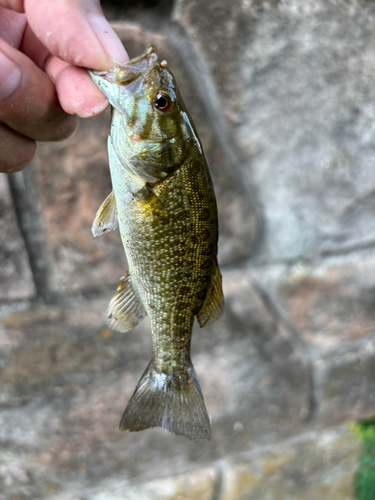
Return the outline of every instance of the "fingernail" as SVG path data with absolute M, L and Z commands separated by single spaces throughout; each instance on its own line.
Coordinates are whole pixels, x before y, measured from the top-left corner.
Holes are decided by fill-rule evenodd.
M 91 26 L 104 50 L 111 61 L 116 64 L 121 64 L 129 60 L 127 53 L 118 37 L 108 22 L 103 16 L 95 15 L 90 17 L 89 21 Z
M 9 97 L 10 97 L 17 88 L 20 82 L 21 78 L 21 71 L 19 67 L 11 60 L 7 56 L 0 52 L 0 65 L 1 69 L 0 76 L 0 101 L 3 101 Z
M 108 107 L 109 103 L 107 99 L 104 102 L 98 105 L 85 110 L 79 113 L 80 118 L 87 118 L 92 117 L 102 112 Z

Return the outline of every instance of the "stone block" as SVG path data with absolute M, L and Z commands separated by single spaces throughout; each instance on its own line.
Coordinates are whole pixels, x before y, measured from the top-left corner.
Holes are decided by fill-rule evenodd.
M 87 490 L 85 493 L 91 500 L 121 500 L 125 498 L 128 500 L 210 500 L 213 498 L 216 475 L 215 467 L 204 467 L 199 470 L 195 470 L 181 475 L 163 478 L 135 486 L 130 486 L 129 483 L 120 478 L 112 480 L 105 481 L 105 483 L 95 488 Z M 52 500 L 72 500 L 68 495 L 59 495 Z
M 361 2 L 344 4 L 338 10 L 336 2 L 319 0 L 295 1 L 229 1 L 202 2 L 195 0 L 178 0 L 174 18 L 189 35 L 205 65 L 219 97 L 221 109 L 236 145 L 247 159 L 246 176 L 253 179 L 264 211 L 265 235 L 259 254 L 260 261 L 281 261 L 332 254 L 375 244 L 375 227 L 372 216 L 375 202 L 374 155 L 375 139 L 373 102 L 375 98 L 374 79 L 375 42 L 371 28 L 375 19 L 375 5 Z
M 374 307 L 375 299 L 375 253 L 369 250 L 356 254 L 338 258 L 327 259 L 316 265 L 297 265 L 286 268 L 279 268 L 274 274 L 271 285 L 277 298 L 283 306 L 295 327 L 306 342 L 318 352 L 337 347 L 346 342 L 358 340 L 375 333 L 375 311 Z
M 1 235 L 0 244 L 0 300 L 6 301 L 29 298 L 35 294 L 35 287 L 24 242 L 20 232 L 9 188 L 8 179 L 6 174 L 0 174 L 0 231 Z
M 267 362 L 270 370 L 289 383 L 292 391 L 301 404 L 301 416 L 307 416 L 309 410 L 308 405 L 309 393 L 311 389 L 309 378 L 309 363 L 307 355 L 297 337 L 281 322 L 279 317 L 255 280 L 251 272 L 234 271 L 227 274 L 226 314 L 238 330 L 247 334 L 263 361 Z
M 284 309 L 284 313 L 310 351 L 314 382 L 315 422 L 321 426 L 331 426 L 340 424 L 349 418 L 356 419 L 367 418 L 375 414 L 375 381 L 374 360 L 375 314 L 374 310 L 375 296 L 374 280 L 375 270 L 375 256 L 373 251 L 367 250 L 352 255 L 327 259 L 315 265 L 296 265 L 288 268 L 280 267 L 268 272 L 268 288 L 275 302 Z
M 358 439 L 348 431 L 347 427 L 343 427 L 321 433 L 307 433 L 271 448 L 257 451 L 247 457 L 240 457 L 227 461 L 222 468 L 223 473 L 222 490 L 218 500 L 302 500 L 354 500 L 353 480 L 361 451 L 361 445 Z
M 328 427 L 337 425 L 350 419 L 361 420 L 374 417 L 375 413 L 375 340 L 373 335 L 372 337 L 358 341 L 345 343 L 337 348 L 328 351 L 315 358 L 315 395 L 317 402 L 315 421 L 319 427 Z

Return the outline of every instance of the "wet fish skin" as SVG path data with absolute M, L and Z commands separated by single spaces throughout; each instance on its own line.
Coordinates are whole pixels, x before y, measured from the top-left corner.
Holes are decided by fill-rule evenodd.
M 203 152 L 193 124 L 180 95 L 172 73 L 158 60 L 155 47 L 149 46 L 142 55 L 106 73 L 90 72 L 94 81 L 108 98 L 113 108 L 111 130 L 108 140 L 109 161 L 114 194 L 106 199 L 93 224 L 94 235 L 102 234 L 106 229 L 113 230 L 118 222 L 130 272 L 124 277 L 108 309 L 108 325 L 115 329 L 128 332 L 145 315 L 149 315 L 153 342 L 153 356 L 124 412 L 119 429 L 134 431 L 159 426 L 196 441 L 208 440 L 211 435 L 210 424 L 200 387 L 190 357 L 191 330 L 196 315 L 201 326 L 216 320 L 223 312 L 223 298 L 220 273 L 217 262 L 218 227 L 216 201 L 211 179 Z M 167 103 L 165 112 L 157 106 Z

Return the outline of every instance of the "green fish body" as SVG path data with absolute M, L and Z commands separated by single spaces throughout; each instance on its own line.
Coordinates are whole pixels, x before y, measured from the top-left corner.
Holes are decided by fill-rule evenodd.
M 134 431 L 159 426 L 195 441 L 208 440 L 211 435 L 210 424 L 197 377 L 190 358 L 191 332 L 195 315 L 201 326 L 211 323 L 223 313 L 223 300 L 221 275 L 217 262 L 218 227 L 215 194 L 205 158 L 192 121 L 179 94 L 175 81 L 165 62 L 159 63 L 154 46 L 149 46 L 142 55 L 108 72 L 90 72 L 92 79 L 108 98 L 112 108 L 112 124 L 108 141 L 109 161 L 113 190 L 98 211 L 93 224 L 93 235 L 98 236 L 119 226 L 129 268 L 109 306 L 107 314 L 109 327 L 125 332 L 133 328 L 145 314 L 149 316 L 153 342 L 153 355 L 127 406 L 120 422 L 120 429 Z

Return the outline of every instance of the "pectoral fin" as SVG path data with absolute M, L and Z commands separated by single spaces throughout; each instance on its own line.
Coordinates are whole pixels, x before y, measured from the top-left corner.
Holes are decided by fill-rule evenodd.
M 198 321 L 201 327 L 208 325 L 212 323 L 218 319 L 222 314 L 224 310 L 224 298 L 222 288 L 222 276 L 219 268 L 217 264 L 216 264 L 206 296 L 202 307 L 197 316 Z
M 144 207 L 148 212 L 148 213 L 154 217 L 161 218 L 168 218 L 168 212 L 166 207 L 148 184 L 145 184 L 143 188 L 133 193 L 134 198 L 138 200 L 138 203 Z
M 102 204 L 96 214 L 92 227 L 92 232 L 94 237 L 102 235 L 103 233 L 111 231 L 117 228 L 118 224 L 117 217 L 117 213 L 115 197 L 112 191 Z
M 128 271 L 122 278 L 119 286 L 109 305 L 107 312 L 107 323 L 109 327 L 117 331 L 126 332 L 134 328 L 143 317 L 147 314 L 138 296 L 134 290 L 131 282 L 131 278 Z

